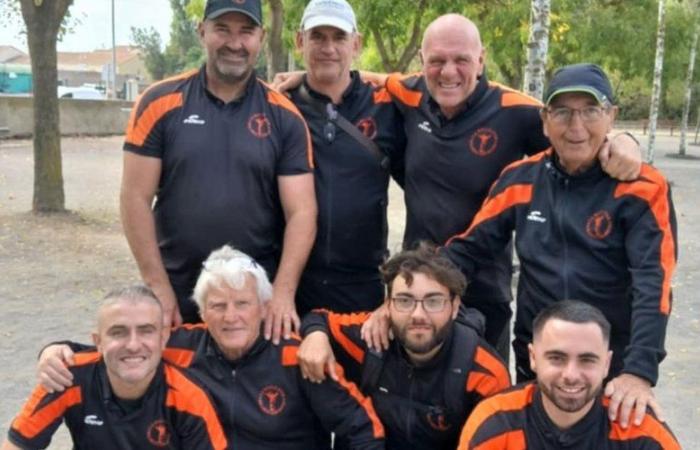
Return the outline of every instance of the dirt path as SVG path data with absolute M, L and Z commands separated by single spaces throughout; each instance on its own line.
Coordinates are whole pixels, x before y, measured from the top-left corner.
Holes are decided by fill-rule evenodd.
M 34 385 L 34 364 L 38 350 L 46 343 L 59 337 L 87 341 L 96 301 L 110 288 L 136 281 L 138 276 L 120 229 L 117 208 L 117 195 L 121 171 L 121 137 L 99 139 L 64 139 L 63 144 L 63 164 L 67 208 L 75 212 L 61 216 L 43 217 L 29 214 L 32 191 L 32 166 L 31 143 L 27 141 L 0 141 L 0 293 L 0 433 L 3 437 L 11 420 Z M 700 161 L 683 161 L 666 158 L 663 154 L 677 147 L 676 138 L 660 137 L 656 163 L 673 183 L 674 196 L 679 224 L 681 258 L 674 285 L 675 303 L 667 340 L 668 358 L 663 364 L 658 394 L 665 409 L 667 419 L 686 448 L 695 448 L 700 439 L 700 295 L 700 204 Z M 392 252 L 397 249 L 403 227 L 403 204 L 399 190 L 392 186 L 390 212 Z M 55 439 L 51 448 L 64 449 L 71 448 L 64 430 Z M 700 147 L 691 147 L 691 153 L 700 154 Z

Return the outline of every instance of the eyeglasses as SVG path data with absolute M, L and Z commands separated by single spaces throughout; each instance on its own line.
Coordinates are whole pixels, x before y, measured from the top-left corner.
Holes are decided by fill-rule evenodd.
M 411 296 L 405 295 L 398 295 L 391 298 L 397 311 L 402 312 L 413 312 L 415 309 L 418 303 L 422 303 L 423 309 L 428 313 L 438 313 L 443 311 L 445 307 L 450 301 L 449 297 L 442 295 L 435 295 L 427 296 L 422 299 L 417 299 Z
M 562 125 L 568 125 L 571 121 L 575 113 L 579 113 L 583 122 L 588 123 L 594 123 L 602 119 L 604 115 L 608 110 L 608 107 L 600 106 L 591 106 L 593 105 L 578 109 L 563 107 L 547 107 L 545 110 L 553 122 Z

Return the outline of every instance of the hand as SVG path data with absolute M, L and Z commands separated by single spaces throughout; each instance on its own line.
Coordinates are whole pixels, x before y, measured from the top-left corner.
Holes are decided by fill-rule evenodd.
M 297 332 L 300 328 L 300 320 L 295 308 L 294 299 L 293 295 L 289 296 L 273 295 L 267 306 L 264 329 L 264 333 L 265 339 L 270 340 L 276 345 L 280 343 L 280 336 L 283 335 L 285 339 L 289 339 L 292 332 Z
M 336 361 L 327 335 L 322 331 L 314 331 L 304 338 L 299 348 L 297 355 L 303 378 L 311 381 L 315 383 L 320 383 L 325 380 L 326 367 L 328 373 L 333 380 L 338 381 L 338 376 L 336 372 Z
M 611 140 L 606 140 L 598 154 L 599 160 L 604 171 L 612 177 L 621 181 L 628 181 L 636 179 L 640 175 L 642 160 L 641 155 L 641 151 L 637 142 L 629 136 L 625 134 L 619 134 Z
M 178 304 L 177 298 L 170 284 L 156 286 L 156 285 L 151 286 L 151 288 L 161 304 L 163 311 L 163 325 L 167 328 L 178 326 L 183 323 Z
M 303 71 L 293 71 L 291 72 L 280 72 L 275 75 L 271 84 L 272 88 L 282 93 L 285 93 L 292 89 L 296 88 L 298 86 L 302 83 L 305 72 Z
M 73 375 L 67 366 L 74 363 L 73 357 L 74 353 L 67 344 L 56 344 L 47 346 L 41 353 L 37 365 L 37 378 L 38 382 L 47 392 L 51 393 L 56 391 L 61 392 L 73 384 Z
M 367 344 L 369 348 L 378 351 L 389 349 L 389 340 L 394 338 L 390 331 L 388 306 L 384 303 L 372 313 L 362 326 L 361 331 L 361 337 Z
M 618 420 L 622 428 L 627 428 L 633 407 L 635 409 L 634 420 L 634 425 L 639 426 L 642 422 L 648 406 L 652 409 L 660 421 L 664 421 L 661 408 L 655 398 L 649 381 L 635 375 L 624 373 L 608 382 L 605 388 L 605 396 L 610 397 L 610 402 L 608 410 L 608 414 L 611 421 Z

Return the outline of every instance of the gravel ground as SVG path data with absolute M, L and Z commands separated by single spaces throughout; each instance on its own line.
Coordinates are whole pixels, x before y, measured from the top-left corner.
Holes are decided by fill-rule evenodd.
M 84 341 L 88 339 L 94 313 L 94 302 L 108 290 L 138 280 L 137 272 L 122 234 L 118 218 L 117 194 L 121 172 L 121 137 L 104 138 L 68 138 L 63 140 L 63 164 L 66 204 L 71 213 L 55 216 L 36 216 L 29 213 L 32 193 L 33 161 L 30 141 L 0 141 L 0 271 L 2 278 L 0 285 L 0 337 L 0 426 L 3 434 L 35 383 L 34 368 L 37 353 L 43 345 L 60 337 Z M 672 182 L 680 235 L 680 260 L 674 284 L 675 303 L 667 338 L 668 357 L 662 365 L 660 384 L 657 391 L 669 423 L 685 448 L 698 448 L 700 440 L 700 314 L 700 275 L 700 164 L 700 160 L 680 160 L 667 157 L 666 153 L 677 151 L 677 137 L 659 136 L 657 142 L 656 164 Z M 400 190 L 392 186 L 390 208 L 390 249 L 398 250 L 403 228 L 403 203 Z M 57 435 L 51 448 L 71 449 L 68 435 L 63 428 Z M 690 154 L 700 156 L 700 147 L 690 146 Z

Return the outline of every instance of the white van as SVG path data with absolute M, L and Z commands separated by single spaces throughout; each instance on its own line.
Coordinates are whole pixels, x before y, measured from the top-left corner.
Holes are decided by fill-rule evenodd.
M 95 100 L 100 100 L 104 99 L 103 94 L 98 90 L 92 87 L 87 86 L 73 87 L 62 86 L 58 86 L 58 97 L 61 98 L 84 99 Z

